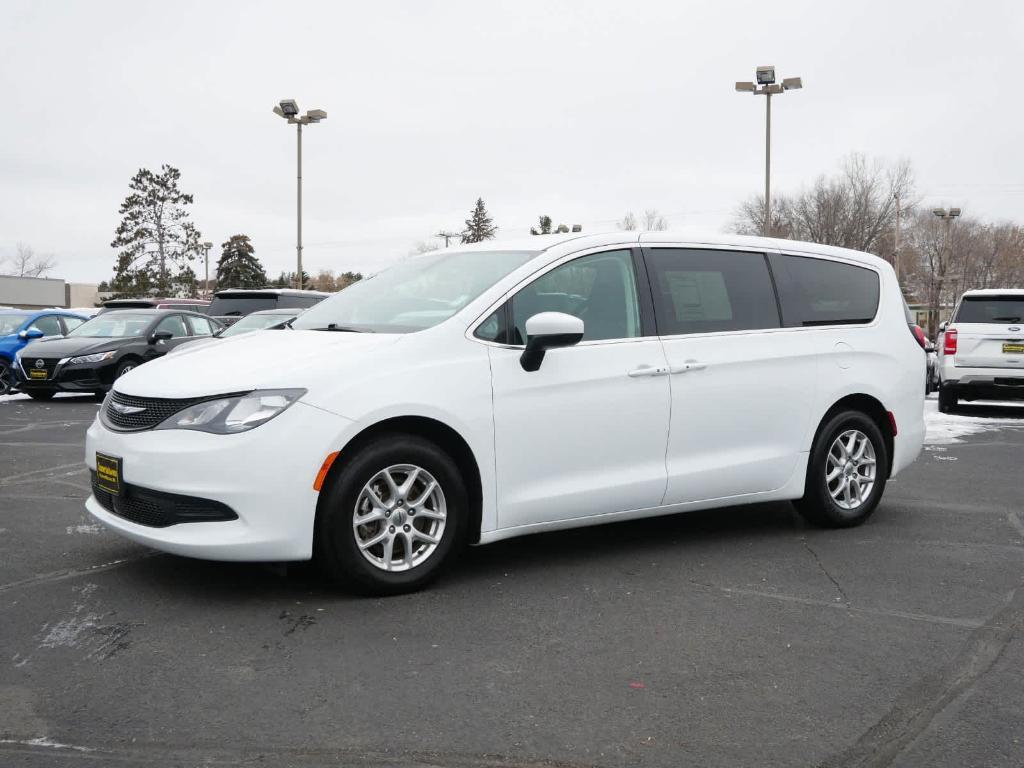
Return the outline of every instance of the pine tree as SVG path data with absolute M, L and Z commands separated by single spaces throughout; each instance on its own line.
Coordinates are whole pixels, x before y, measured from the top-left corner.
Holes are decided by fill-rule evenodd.
M 199 255 L 201 234 L 189 220 L 185 206 L 193 204 L 193 196 L 182 192 L 178 186 L 181 174 L 177 168 L 164 164 L 158 174 L 143 168 L 129 181 L 130 192 L 118 210 L 122 217 L 110 247 L 119 249 L 111 288 L 120 295 L 152 293 L 162 296 L 170 295 L 173 283 L 191 280 L 189 263 Z
M 470 216 L 465 222 L 466 227 L 461 236 L 461 243 L 475 243 L 494 238 L 498 230 L 487 212 L 482 198 L 478 198 L 475 207 Z
M 550 216 L 544 215 L 540 215 L 538 219 L 539 226 L 530 230 L 531 235 L 539 235 L 550 234 L 552 230 L 552 220 Z
M 254 248 L 248 235 L 238 233 L 222 244 L 222 255 L 216 265 L 216 277 L 219 288 L 261 288 L 266 286 L 269 281 L 262 265 L 254 254 Z

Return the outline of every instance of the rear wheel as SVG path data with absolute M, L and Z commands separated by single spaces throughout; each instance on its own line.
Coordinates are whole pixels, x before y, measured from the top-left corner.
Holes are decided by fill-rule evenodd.
M 468 497 L 457 465 L 441 448 L 426 440 L 412 435 L 391 435 L 382 437 L 356 450 L 352 455 L 338 458 L 345 463 L 323 490 L 317 514 L 316 557 L 324 573 L 345 587 L 363 594 L 388 595 L 414 591 L 428 585 L 450 562 L 465 539 L 468 516 Z
M 30 391 L 27 393 L 33 400 L 40 401 L 49 401 L 53 399 L 56 393 L 52 391 Z
M 957 408 L 958 402 L 958 397 L 955 391 L 950 386 L 940 383 L 938 394 L 938 410 L 942 413 L 951 413 Z
M 870 417 L 860 411 L 843 411 L 832 416 L 819 432 L 809 458 L 804 497 L 795 503 L 800 513 L 810 522 L 827 527 L 848 527 L 861 524 L 873 513 L 881 498 L 886 482 L 888 459 L 886 444 L 878 427 Z

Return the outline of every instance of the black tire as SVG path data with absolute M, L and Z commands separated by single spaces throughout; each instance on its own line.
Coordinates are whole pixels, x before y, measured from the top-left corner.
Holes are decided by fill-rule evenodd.
M 118 364 L 117 368 L 115 369 L 114 378 L 115 381 L 129 371 L 137 367 L 141 364 L 139 360 L 132 358 L 127 358 Z
M 955 391 L 951 387 L 940 383 L 938 394 L 938 410 L 942 413 L 951 413 L 955 411 L 958 405 L 958 397 Z
M 801 515 L 811 523 L 825 527 L 838 528 L 856 526 L 867 520 L 876 508 L 883 494 L 888 474 L 889 460 L 886 444 L 878 425 L 868 416 L 861 411 L 848 410 L 832 414 L 819 431 L 809 456 L 804 496 L 794 503 Z M 826 477 L 826 468 L 830 453 L 838 437 L 852 430 L 856 431 L 867 438 L 875 457 L 875 466 L 874 482 L 867 496 L 853 509 L 843 508 L 831 495 Z M 860 471 L 855 466 L 853 472 Z
M 32 400 L 44 402 L 51 401 L 54 397 L 56 393 L 52 391 L 28 391 L 27 393 Z
M 314 555 L 322 571 L 333 581 L 353 592 L 370 595 L 391 595 L 417 591 L 438 577 L 451 563 L 465 542 L 469 515 L 468 496 L 459 470 L 452 458 L 434 443 L 416 436 L 401 434 L 381 435 L 349 455 L 343 452 L 337 461 L 344 462 L 339 471 L 332 472 L 321 493 L 316 522 Z M 379 472 L 397 465 L 409 465 L 421 468 L 435 479 L 443 495 L 446 511 L 443 531 L 433 551 L 420 563 L 405 571 L 387 571 L 369 561 L 357 544 L 352 518 L 364 488 Z M 404 552 L 406 537 L 390 523 L 397 520 L 406 531 L 411 523 L 416 530 L 433 524 L 421 517 L 416 520 L 395 516 L 386 521 L 377 520 L 362 530 L 369 539 L 387 530 L 394 531 L 395 540 L 393 558 Z M 374 556 L 384 560 L 383 544 L 367 549 Z M 427 547 L 424 543 L 416 542 L 413 547 Z
M 9 363 L 0 359 L 0 396 L 10 394 L 14 388 L 14 384 L 13 371 Z

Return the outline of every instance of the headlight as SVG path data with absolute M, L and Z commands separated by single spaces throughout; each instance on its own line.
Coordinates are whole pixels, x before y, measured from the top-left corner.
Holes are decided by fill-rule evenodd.
M 68 360 L 68 365 L 81 364 L 89 364 L 98 363 L 113 358 L 117 351 L 107 351 L 109 352 L 96 353 L 77 357 L 73 357 Z
M 187 429 L 219 434 L 232 434 L 250 430 L 269 421 L 281 413 L 306 393 L 306 389 L 283 389 L 279 390 L 259 390 L 243 395 L 205 401 L 189 407 L 173 415 L 157 426 L 156 429 Z

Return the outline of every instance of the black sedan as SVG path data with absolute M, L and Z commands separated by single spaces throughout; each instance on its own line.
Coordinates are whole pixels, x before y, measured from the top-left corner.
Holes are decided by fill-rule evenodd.
M 49 400 L 58 392 L 106 393 L 116 379 L 139 365 L 165 354 L 178 345 L 198 338 L 209 337 L 222 327 L 217 321 L 198 313 L 173 310 L 121 310 L 107 312 L 82 324 L 63 338 L 35 341 L 23 348 L 18 355 L 18 389 L 37 400 Z

